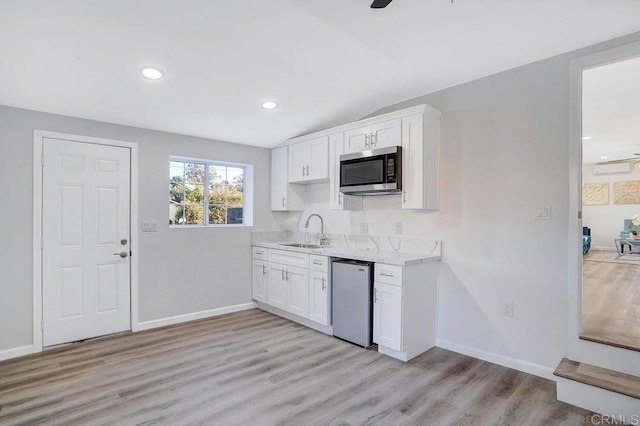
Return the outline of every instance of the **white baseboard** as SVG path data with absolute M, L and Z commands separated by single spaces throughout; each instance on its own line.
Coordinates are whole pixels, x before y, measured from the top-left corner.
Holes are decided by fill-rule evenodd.
M 141 331 L 185 322 L 236 312 L 256 308 L 256 302 L 251 302 L 242 304 L 219 308 L 203 311 L 180 315 L 154 320 L 142 322 L 138 323 L 138 330 Z
M 557 379 L 553 374 L 554 369 L 526 361 L 513 358 L 461 345 L 448 341 L 437 339 L 435 344 L 439 347 L 476 358 L 534 375 L 554 381 Z
M 33 345 L 24 346 L 5 350 L 0 351 L 0 361 L 27 355 L 34 353 L 33 349 Z

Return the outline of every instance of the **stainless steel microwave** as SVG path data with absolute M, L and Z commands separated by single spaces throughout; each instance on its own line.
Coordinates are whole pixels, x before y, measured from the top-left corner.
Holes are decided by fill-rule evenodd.
M 355 195 L 379 195 L 402 191 L 402 147 L 394 146 L 356 153 L 340 155 L 340 192 Z

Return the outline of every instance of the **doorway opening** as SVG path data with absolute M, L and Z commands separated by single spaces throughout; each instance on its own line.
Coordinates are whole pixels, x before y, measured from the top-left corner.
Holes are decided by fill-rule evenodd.
M 583 265 L 580 339 L 640 351 L 640 78 L 640 56 L 596 66 L 582 70 L 582 185 Z

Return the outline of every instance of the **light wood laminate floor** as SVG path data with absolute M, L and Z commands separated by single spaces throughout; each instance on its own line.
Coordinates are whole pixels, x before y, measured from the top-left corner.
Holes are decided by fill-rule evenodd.
M 433 349 L 408 363 L 401 362 L 373 351 L 368 351 L 262 311 L 255 309 L 159 329 L 90 341 L 0 363 L 0 424 L 106 424 L 129 425 L 145 424 L 266 425 L 430 425 L 476 425 L 499 424 L 525 425 L 588 424 L 588 412 L 557 401 L 553 382 L 438 348 Z
M 588 254 L 583 263 L 582 321 L 582 328 L 581 337 L 585 339 L 636 350 L 640 350 L 640 265 L 594 261 L 588 261 Z

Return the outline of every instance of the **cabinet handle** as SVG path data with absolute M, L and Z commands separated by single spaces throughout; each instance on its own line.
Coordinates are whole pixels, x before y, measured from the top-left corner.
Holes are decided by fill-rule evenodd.
M 266 273 L 266 267 L 264 264 L 262 267 L 263 271 L 263 275 L 267 274 Z
M 406 204 L 406 191 L 407 190 L 403 191 L 403 204 Z
M 322 279 L 322 290 L 325 291 L 326 289 L 325 281 L 326 281 L 324 277 Z
M 320 267 L 323 263 L 319 261 L 313 261 L 314 266 L 315 265 L 320 265 Z
M 288 270 L 286 271 L 285 272 L 285 280 L 288 281 L 289 281 L 289 274 Z
M 374 291 L 374 303 L 377 303 L 378 301 L 378 291 L 376 288 Z
M 377 134 L 372 133 L 371 136 L 370 141 L 371 139 L 371 145 L 376 145 L 377 147 Z M 374 141 L 375 139 L 375 143 Z
M 305 167 L 303 164 L 302 169 L 302 174 L 304 178 L 305 175 Z
M 310 168 L 308 164 L 306 167 L 306 176 L 308 177 L 310 175 L 309 168 Z
M 343 197 L 342 193 L 339 193 L 339 205 L 342 205 L 343 201 Z
M 365 134 L 365 147 L 369 147 L 370 146 L 369 141 L 370 136 L 369 134 Z
M 380 274 L 381 276 L 390 277 L 394 277 L 394 275 L 393 274 L 389 274 L 382 272 Z
M 256 251 L 255 253 L 259 255 L 263 255 L 264 253 L 261 251 Z
M 282 207 L 285 207 L 285 197 L 282 197 Z
M 281 278 L 283 282 L 285 279 L 285 272 L 283 268 L 281 271 L 282 278 Z

